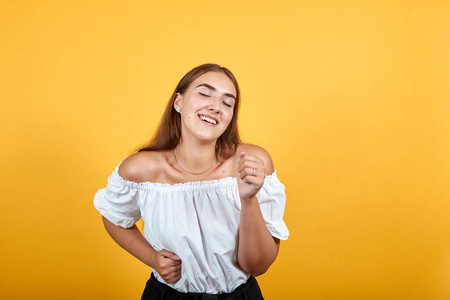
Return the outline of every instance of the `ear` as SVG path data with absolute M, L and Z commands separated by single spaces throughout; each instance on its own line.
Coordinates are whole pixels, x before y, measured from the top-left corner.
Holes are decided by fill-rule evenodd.
M 181 108 L 181 104 L 182 96 L 179 92 L 178 94 L 177 92 L 176 97 L 174 101 L 174 109 L 176 110 L 177 108 Z

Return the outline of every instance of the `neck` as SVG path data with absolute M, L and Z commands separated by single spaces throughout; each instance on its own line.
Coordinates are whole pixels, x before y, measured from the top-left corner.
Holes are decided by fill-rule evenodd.
M 215 152 L 215 143 L 205 144 L 198 144 L 192 145 L 186 141 L 184 141 L 181 139 L 179 144 L 174 150 L 178 163 L 181 167 L 190 172 L 195 173 L 199 173 L 204 171 L 211 167 L 217 160 L 217 156 Z

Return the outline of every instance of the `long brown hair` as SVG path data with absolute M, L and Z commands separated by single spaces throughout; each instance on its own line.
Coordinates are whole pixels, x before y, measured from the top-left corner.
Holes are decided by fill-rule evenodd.
M 232 72 L 226 68 L 215 64 L 203 64 L 189 71 L 181 80 L 176 87 L 168 103 L 157 130 L 149 144 L 139 149 L 138 152 L 143 151 L 159 151 L 170 150 L 178 145 L 181 137 L 181 118 L 179 113 L 175 112 L 174 107 L 174 102 L 178 93 L 183 94 L 188 88 L 192 82 L 202 75 L 208 72 L 223 72 L 233 83 L 236 90 L 236 99 L 234 107 L 232 120 L 222 135 L 217 139 L 215 151 L 217 155 L 225 159 L 234 154 L 240 141 L 237 124 L 238 113 L 240 98 L 240 90 L 236 79 Z

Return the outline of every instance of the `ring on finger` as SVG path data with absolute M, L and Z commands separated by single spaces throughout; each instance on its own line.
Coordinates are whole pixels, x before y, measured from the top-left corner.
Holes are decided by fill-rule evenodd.
M 256 172 L 256 168 L 253 168 L 253 172 L 252 172 L 251 176 L 255 176 Z

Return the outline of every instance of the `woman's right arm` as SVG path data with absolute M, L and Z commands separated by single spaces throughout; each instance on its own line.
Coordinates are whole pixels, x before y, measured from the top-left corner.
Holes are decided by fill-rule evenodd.
M 158 251 L 154 250 L 141 233 L 135 224 L 130 228 L 123 228 L 112 223 L 104 217 L 102 217 L 105 228 L 115 242 L 128 252 L 153 269 L 162 277 L 165 282 L 170 283 L 178 281 L 181 277 L 181 260 L 176 254 L 165 250 Z
M 118 244 L 128 252 L 153 269 L 168 283 L 172 283 L 178 281 L 181 277 L 181 260 L 175 253 L 165 250 L 157 251 L 149 244 L 135 224 L 130 228 L 125 228 L 115 225 L 103 216 L 103 222 L 107 231 L 114 240 Z M 128 181 L 141 182 L 148 179 L 144 177 L 149 174 L 158 173 L 157 164 L 158 159 L 148 154 L 154 154 L 149 152 L 143 153 L 139 152 L 130 156 L 123 161 L 119 168 L 119 173 L 121 177 Z M 157 169 L 147 169 L 149 166 Z

